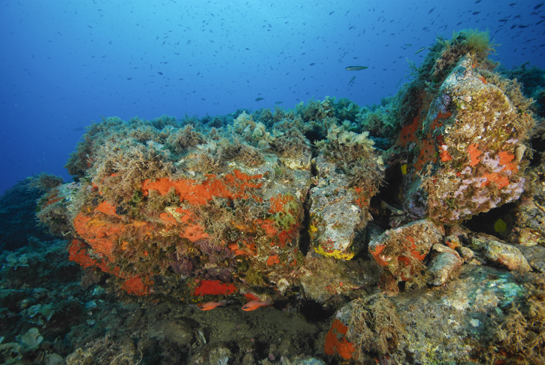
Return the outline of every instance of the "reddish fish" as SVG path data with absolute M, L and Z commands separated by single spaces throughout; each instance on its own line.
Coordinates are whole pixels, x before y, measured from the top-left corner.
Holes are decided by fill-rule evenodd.
M 201 303 L 197 305 L 200 309 L 204 311 L 208 311 L 220 306 L 225 306 L 227 302 L 224 300 L 225 301 L 216 302 L 212 301 L 205 303 Z
M 243 311 L 253 311 L 261 307 L 267 306 L 271 306 L 271 301 L 267 300 L 266 301 L 256 300 L 252 300 L 244 305 L 242 308 Z

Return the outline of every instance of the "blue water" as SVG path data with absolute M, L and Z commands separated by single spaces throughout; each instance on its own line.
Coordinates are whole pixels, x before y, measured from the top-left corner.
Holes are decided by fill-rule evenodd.
M 416 52 L 432 44 L 438 34 L 450 38 L 451 32 L 469 28 L 488 29 L 491 36 L 499 46 L 493 58 L 509 69 L 528 61 L 534 65 L 545 69 L 545 8 L 542 1 L 501 0 L 416 1 L 394 0 L 362 1 L 255 0 L 251 1 L 155 0 L 115 1 L 3 0 L 0 4 L 0 149 L 2 172 L 0 180 L 0 194 L 17 181 L 43 171 L 69 178 L 63 166 L 89 123 L 101 121 L 101 116 L 117 116 L 126 120 L 135 116 L 148 119 L 164 115 L 180 117 L 225 114 L 243 108 L 254 110 L 263 107 L 273 108 L 276 103 L 285 108 L 293 108 L 297 103 L 327 96 L 347 97 L 361 106 L 380 102 L 381 98 L 394 94 L 409 71 L 407 59 L 420 64 L 428 51 Z M 346 71 L 345 67 L 353 65 L 368 66 L 365 71 Z

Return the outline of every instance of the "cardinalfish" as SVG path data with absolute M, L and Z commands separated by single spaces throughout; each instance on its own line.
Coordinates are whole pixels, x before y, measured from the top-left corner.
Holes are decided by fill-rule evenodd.
M 261 307 L 270 306 L 272 305 L 270 300 L 263 301 L 256 299 L 257 300 L 252 300 L 244 305 L 242 308 L 243 311 L 253 311 Z
M 212 301 L 205 303 L 201 303 L 197 305 L 200 309 L 204 311 L 208 311 L 221 306 L 225 306 L 227 303 L 227 301 L 223 300 L 225 301 L 216 302 Z

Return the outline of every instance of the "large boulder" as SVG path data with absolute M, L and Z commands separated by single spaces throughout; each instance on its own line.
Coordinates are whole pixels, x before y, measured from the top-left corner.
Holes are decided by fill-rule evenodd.
M 78 181 L 55 188 L 42 198 L 38 217 L 52 229 L 62 226 L 64 236 L 71 238 L 70 259 L 85 267 L 95 268 L 114 276 L 120 288 L 134 295 L 163 294 L 183 299 L 205 299 L 215 296 L 260 293 L 260 297 L 286 295 L 290 288 L 307 288 L 312 299 L 325 300 L 338 290 L 349 293 L 369 282 L 369 276 L 363 271 L 347 277 L 345 267 L 334 259 L 351 259 L 363 246 L 360 234 L 370 218 L 367 205 L 381 182 L 382 164 L 366 134 L 348 132 L 345 125 L 338 126 L 336 118 L 327 116 L 332 103 L 324 103 L 323 118 L 311 123 L 327 132 L 315 162 L 311 162 L 310 142 L 301 132 L 306 126 L 292 114 L 267 119 L 268 126 L 243 112 L 222 130 L 202 126 L 182 125 L 173 119 L 163 118 L 149 122 L 136 119 L 126 122 L 113 117 L 91 127 L 66 166 Z M 329 277 L 317 283 L 310 278 L 318 270 Z M 315 253 L 334 257 L 332 261 Z
M 484 266 L 465 265 L 459 278 L 449 283 L 445 290 L 425 289 L 405 293 L 389 298 L 380 293 L 356 299 L 337 311 L 324 342 L 324 352 L 329 355 L 347 359 L 353 359 L 361 363 L 372 363 L 377 362 L 401 364 L 464 363 L 484 360 L 490 353 L 489 348 L 501 338 L 502 332 L 497 323 L 506 323 L 512 314 L 511 306 L 526 295 L 526 290 L 511 273 Z M 517 336 L 516 329 L 507 327 L 507 336 Z
M 519 107 L 520 100 L 515 100 L 508 81 L 486 70 L 474 67 L 478 59 L 469 54 L 460 59 L 435 93 L 431 94 L 422 91 L 421 107 L 412 124 L 404 127 L 397 142 L 415 157 L 405 176 L 407 189 L 404 202 L 416 216 L 423 214 L 441 223 L 454 223 L 520 198 L 525 186 L 524 168 L 528 162 L 524 159 L 530 130 L 534 122 L 531 116 Z

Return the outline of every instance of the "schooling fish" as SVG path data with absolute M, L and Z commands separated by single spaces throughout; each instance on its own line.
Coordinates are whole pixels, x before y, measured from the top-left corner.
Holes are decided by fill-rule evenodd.
M 201 303 L 197 305 L 200 309 L 204 311 L 208 311 L 218 307 L 221 306 L 225 306 L 227 302 L 224 300 L 225 301 L 216 302 L 212 301 L 205 303 Z
M 244 305 L 242 308 L 243 311 L 253 311 L 261 307 L 267 306 L 271 306 L 271 301 L 267 300 L 266 301 L 256 300 L 252 300 Z
M 345 69 L 348 71 L 356 71 L 363 70 L 369 68 L 366 66 L 347 66 Z
M 254 100 L 256 101 L 260 101 L 265 99 L 262 97 L 258 97 Z

